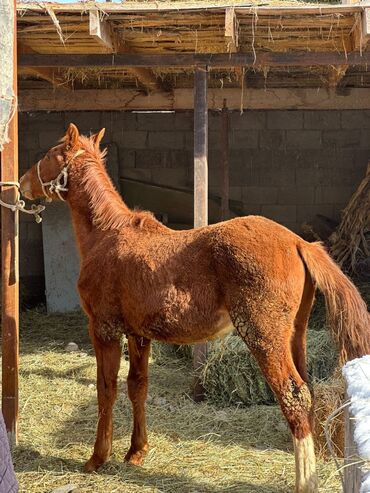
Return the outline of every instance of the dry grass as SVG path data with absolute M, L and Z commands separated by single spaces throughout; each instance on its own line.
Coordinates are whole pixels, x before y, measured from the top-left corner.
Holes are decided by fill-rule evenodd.
M 276 406 L 256 406 L 248 408 L 219 408 L 206 403 L 195 405 L 188 394 L 191 383 L 191 373 L 185 362 L 173 360 L 166 366 L 158 366 L 152 362 L 150 370 L 150 396 L 147 410 L 151 449 L 143 468 L 124 465 L 122 461 L 128 447 L 131 424 L 131 413 L 125 389 L 125 379 L 129 365 L 123 358 L 119 381 L 119 397 L 115 412 L 115 430 L 114 453 L 111 461 L 98 474 L 86 475 L 81 472 L 82 465 L 89 458 L 94 440 L 96 420 L 95 363 L 91 347 L 86 334 L 85 322 L 82 315 L 50 316 L 32 311 L 22 315 L 20 387 L 21 391 L 20 422 L 20 443 L 13 455 L 22 493 L 46 493 L 58 486 L 70 483 L 78 485 L 80 493 L 131 493 L 136 492 L 197 493 L 280 493 L 292 491 L 294 480 L 294 460 L 288 430 Z M 340 490 L 332 462 L 319 462 L 321 491 L 334 493 Z M 66 353 L 63 348 L 68 341 L 75 341 L 81 349 L 81 353 Z

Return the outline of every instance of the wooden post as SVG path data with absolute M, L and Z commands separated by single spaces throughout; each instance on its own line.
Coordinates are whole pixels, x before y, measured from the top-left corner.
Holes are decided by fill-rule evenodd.
M 19 343 L 19 310 L 18 273 L 18 233 L 17 229 L 18 219 L 18 212 L 15 213 L 4 207 L 1 210 L 1 240 L 2 262 L 2 410 L 11 445 L 17 444 L 18 396 L 18 365 Z M 9 125 L 9 143 L 5 144 L 1 157 L 1 181 L 18 181 L 18 117 L 16 109 Z M 13 92 L 17 96 L 17 55 L 16 4 L 14 0 L 13 74 Z M 15 187 L 3 187 L 2 198 L 6 203 L 15 203 L 16 197 Z
M 208 225 L 208 115 L 207 92 L 207 66 L 200 66 L 195 68 L 194 93 L 194 228 Z M 200 378 L 197 374 L 205 362 L 207 355 L 207 343 L 199 343 L 194 346 L 193 367 L 195 372 L 194 393 L 194 400 L 198 402 L 204 399 L 204 389 Z
M 354 428 L 353 419 L 348 406 L 344 410 L 345 422 L 345 432 L 344 467 L 344 493 L 359 493 L 360 491 L 362 477 L 361 466 L 363 462 L 359 457 L 357 451 L 357 447 L 354 440 Z
M 228 111 L 226 99 L 224 99 L 223 103 L 223 107 L 221 115 L 222 120 L 221 123 L 221 135 L 222 157 L 222 180 L 221 203 L 221 220 L 227 220 L 229 217 L 229 111 Z

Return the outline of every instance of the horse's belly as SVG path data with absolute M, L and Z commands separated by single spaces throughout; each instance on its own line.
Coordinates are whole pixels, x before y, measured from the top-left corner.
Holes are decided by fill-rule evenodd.
M 147 337 L 165 342 L 180 344 L 190 344 L 203 341 L 212 340 L 224 337 L 234 329 L 233 325 L 228 312 L 224 309 L 218 309 L 212 316 L 205 318 L 201 316 L 198 318 L 193 316 L 190 320 L 181 317 L 177 320 L 171 319 L 164 317 L 160 317 L 152 323 L 142 327 L 140 331 L 142 335 Z

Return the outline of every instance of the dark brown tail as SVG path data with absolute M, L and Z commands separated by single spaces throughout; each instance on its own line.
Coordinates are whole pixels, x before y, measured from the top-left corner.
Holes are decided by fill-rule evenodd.
M 370 318 L 366 304 L 356 288 L 335 263 L 320 243 L 309 243 L 303 242 L 298 245 L 299 252 L 310 274 L 325 297 L 327 313 L 327 318 L 333 334 L 339 343 L 342 361 L 350 360 L 370 353 Z

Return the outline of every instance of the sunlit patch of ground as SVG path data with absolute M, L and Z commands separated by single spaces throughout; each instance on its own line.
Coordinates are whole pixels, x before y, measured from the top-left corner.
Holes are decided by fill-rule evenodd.
M 126 493 L 141 492 L 190 493 L 276 493 L 291 492 L 294 487 L 294 460 L 288 431 L 278 409 L 273 406 L 257 406 L 249 408 L 220 408 L 207 404 L 194 404 L 189 396 L 191 375 L 186 363 L 174 360 L 167 366 L 150 365 L 150 395 L 147 410 L 149 434 L 151 449 L 143 467 L 128 466 L 122 462 L 128 448 L 131 429 L 131 413 L 125 382 L 129 363 L 123 359 L 119 378 L 119 396 L 115 409 L 114 456 L 97 474 L 88 475 L 82 473 L 83 464 L 89 457 L 94 443 L 97 411 L 95 382 L 95 361 L 82 316 L 78 314 L 67 316 L 48 316 L 44 313 L 32 311 L 22 315 L 20 393 L 20 435 L 19 446 L 14 452 L 14 461 L 22 493 L 47 493 L 56 487 L 70 483 L 77 485 L 80 493 Z M 335 493 L 341 491 L 333 464 L 319 462 L 321 491 Z M 76 353 L 65 353 L 64 346 L 71 341 L 76 342 L 82 351 Z

